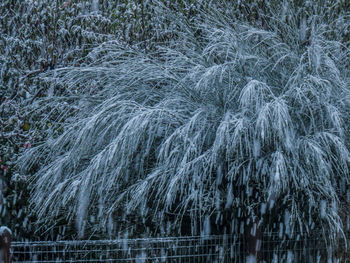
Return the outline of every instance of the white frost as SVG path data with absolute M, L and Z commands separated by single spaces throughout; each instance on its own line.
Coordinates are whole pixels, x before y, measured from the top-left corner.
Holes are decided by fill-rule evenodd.
M 0 229 L 0 235 L 3 235 L 5 231 L 9 232 L 11 236 L 12 234 L 11 230 L 7 227 L 5 226 L 1 226 Z
M 257 263 L 257 259 L 256 256 L 251 254 L 252 255 L 248 255 L 246 259 L 246 263 Z

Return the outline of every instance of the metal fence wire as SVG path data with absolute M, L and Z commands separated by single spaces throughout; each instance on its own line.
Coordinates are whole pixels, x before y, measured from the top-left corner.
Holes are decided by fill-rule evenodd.
M 264 262 L 268 263 L 272 262 L 276 263 L 283 262 L 325 262 L 350 263 L 350 253 L 346 249 L 344 244 L 339 244 L 339 248 L 335 250 L 327 249 L 321 239 L 304 239 L 298 238 L 281 241 L 278 235 L 264 235 L 260 249 L 259 260 L 250 257 L 247 253 L 244 238 L 237 238 L 232 235 L 218 235 L 215 236 L 160 238 L 130 239 L 83 241 L 31 242 L 14 242 L 12 245 L 13 262 L 39 262 L 43 263 L 60 262 L 131 262 L 139 263 L 158 262 L 202 262 L 215 263 L 228 262 L 247 263 Z

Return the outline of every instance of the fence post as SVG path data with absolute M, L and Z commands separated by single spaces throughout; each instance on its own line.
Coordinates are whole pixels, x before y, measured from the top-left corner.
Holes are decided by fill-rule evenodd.
M 0 262 L 7 263 L 12 263 L 11 248 L 12 234 L 10 229 L 4 226 L 1 226 L 0 229 L 0 252 L 1 250 L 0 257 Z

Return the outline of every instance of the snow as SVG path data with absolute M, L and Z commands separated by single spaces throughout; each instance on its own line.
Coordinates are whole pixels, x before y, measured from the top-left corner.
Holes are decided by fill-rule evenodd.
M 211 228 L 210 217 L 208 216 L 206 216 L 204 220 L 204 235 L 207 236 L 211 234 Z
M 11 230 L 7 227 L 5 226 L 1 226 L 0 229 L 0 236 L 4 234 L 6 232 L 10 233 L 11 236 L 12 234 Z
M 136 256 L 136 261 L 134 262 L 139 263 L 145 263 L 147 259 L 147 254 L 146 256 L 145 252 L 142 252 L 142 253 Z
M 92 5 L 92 10 L 96 12 L 99 10 L 99 1 L 97 0 L 93 0 Z
M 254 255 L 248 255 L 246 259 L 246 263 L 258 263 L 257 260 L 256 256 Z
M 260 211 L 263 216 L 266 212 L 267 204 L 266 203 L 262 203 L 261 206 L 261 207 Z
M 291 215 L 289 211 L 287 211 L 289 210 L 285 211 L 284 219 L 284 223 L 285 233 L 286 235 L 291 236 L 292 232 L 291 234 L 290 222 L 291 224 Z
M 286 263 L 293 263 L 294 255 L 292 251 L 288 250 L 287 255 L 287 259 Z
M 326 208 L 327 204 L 326 200 L 321 200 L 320 205 L 320 209 L 321 217 L 323 217 L 323 219 L 326 215 Z

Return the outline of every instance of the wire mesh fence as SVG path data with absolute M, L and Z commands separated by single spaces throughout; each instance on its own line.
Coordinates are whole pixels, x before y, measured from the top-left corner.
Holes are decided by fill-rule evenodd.
M 39 262 L 43 263 L 60 262 L 131 262 L 139 263 L 158 262 L 175 262 L 179 263 L 186 262 L 205 262 L 216 263 L 227 262 L 243 262 L 247 263 L 262 262 L 289 262 L 325 262 L 350 263 L 350 253 L 346 251 L 345 246 L 340 245 L 338 249 L 332 251 L 326 248 L 321 239 L 306 239 L 297 238 L 282 241 L 278 236 L 272 235 L 264 235 L 258 254 L 254 256 L 248 255 L 246 245 L 247 243 L 244 237 L 238 238 L 232 235 L 218 235 L 214 236 L 161 238 L 105 240 L 87 241 L 30 242 L 14 242 L 12 246 L 13 254 L 13 262 Z

